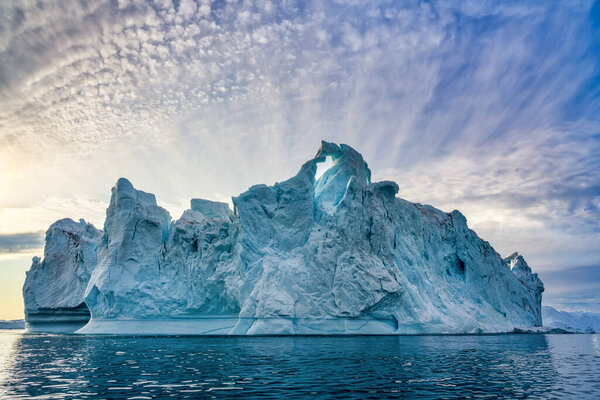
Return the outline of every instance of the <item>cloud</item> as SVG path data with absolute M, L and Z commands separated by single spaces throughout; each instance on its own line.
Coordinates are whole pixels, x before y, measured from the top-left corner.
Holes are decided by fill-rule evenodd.
M 547 271 L 541 273 L 541 277 L 545 283 L 546 289 L 544 293 L 544 304 L 553 306 L 559 309 L 573 311 L 596 311 L 600 309 L 600 299 L 597 297 L 600 292 L 600 265 L 591 265 L 589 266 L 579 266 L 571 267 L 567 274 L 562 271 Z
M 600 227 L 598 223 L 600 198 L 600 142 L 597 136 L 600 124 L 586 123 L 580 125 L 531 133 L 513 141 L 507 148 L 494 147 L 493 151 L 484 148 L 464 146 L 459 153 L 452 152 L 408 169 L 382 170 L 378 177 L 400 179 L 400 195 L 415 201 L 425 201 L 447 210 L 458 209 L 466 214 L 472 227 L 485 238 L 493 238 L 492 244 L 505 255 L 519 249 L 545 267 L 568 267 L 579 262 L 592 263 L 600 259 Z
M 18 253 L 27 252 L 34 250 L 40 250 L 43 246 L 43 232 L 29 232 L 25 233 L 5 234 L 0 234 L 0 254 Z
M 560 2 L 430 1 L 391 2 L 249 1 L 242 2 L 146 0 L 22 2 L 0 2 L 0 232 L 47 229 L 47 224 L 61 217 L 85 218 L 100 225 L 112 185 L 121 176 L 129 177 L 138 188 L 155 193 L 160 202 L 174 205 L 174 218 L 191 196 L 219 199 L 237 195 L 253 184 L 278 182 L 294 174 L 303 161 L 313 156 L 321 139 L 348 143 L 363 153 L 377 179 L 394 179 L 400 186 L 400 195 L 412 201 L 429 203 L 446 210 L 461 209 L 474 229 L 502 253 L 522 252 L 536 270 L 551 271 L 600 263 L 600 50 L 599 5 L 584 1 Z

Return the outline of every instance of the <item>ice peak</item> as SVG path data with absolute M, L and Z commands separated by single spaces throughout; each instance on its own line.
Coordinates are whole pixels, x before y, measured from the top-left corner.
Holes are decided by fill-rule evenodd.
M 527 287 L 534 293 L 541 308 L 541 294 L 544 290 L 544 286 L 537 273 L 533 273 L 531 269 L 523 257 L 517 252 L 516 252 L 503 259 L 504 263 L 508 266 L 513 274 Z
M 121 177 L 117 181 L 115 185 L 112 189 L 112 194 L 115 198 L 116 201 L 127 198 L 134 199 L 136 198 L 136 191 L 131 182 L 125 178 Z
M 528 265 L 525 260 L 518 252 L 514 252 L 514 253 L 504 259 L 505 263 L 512 269 L 510 270 L 520 269 L 531 272 L 531 268 Z
M 315 202 L 319 208 L 331 211 L 337 206 L 350 186 L 357 188 L 370 185 L 371 172 L 368 167 L 361 154 L 346 144 L 339 144 L 323 141 L 315 157 L 311 160 L 313 165 L 311 172 L 314 176 L 317 170 L 316 164 L 324 162 L 331 156 L 332 165 L 314 182 L 314 194 Z
M 340 153 L 341 149 L 340 145 L 337 144 L 332 142 L 329 142 L 322 140 L 316 156 L 315 155 L 315 159 L 322 157 L 323 157 Z
M 141 204 L 145 206 L 157 206 L 156 198 L 154 194 L 135 189 L 132 183 L 127 179 L 122 177 L 117 180 L 115 185 L 112 189 L 111 201 L 110 204 L 114 206 L 123 206 L 131 200 L 132 200 L 131 204 Z
M 333 167 L 338 166 L 337 170 L 344 169 L 346 173 L 351 176 L 356 176 L 359 180 L 368 184 L 370 184 L 371 172 L 363 158 L 362 155 L 350 146 L 345 144 L 338 144 L 326 141 L 322 141 L 319 149 L 314 159 L 316 163 L 324 162 L 329 155 L 333 163 Z
M 120 177 L 117 181 L 114 187 L 118 190 L 130 190 L 128 191 L 134 190 L 134 188 L 132 184 L 128 179 L 124 177 Z

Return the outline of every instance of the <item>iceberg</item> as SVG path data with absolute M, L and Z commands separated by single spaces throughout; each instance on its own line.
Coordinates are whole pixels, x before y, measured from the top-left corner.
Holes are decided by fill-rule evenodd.
M 3 330 L 7 330 L 12 329 L 16 330 L 25 328 L 25 321 L 22 319 L 18 320 L 0 320 L 0 329 Z
M 28 330 L 46 332 L 75 330 L 85 325 L 90 317 L 90 312 L 84 301 L 84 296 L 92 271 L 97 267 L 97 251 L 103 232 L 83 220 L 78 223 L 70 219 L 61 219 L 50 226 L 46 233 L 43 262 L 39 257 L 34 257 L 32 265 L 26 276 L 23 292 L 25 307 L 25 319 Z
M 544 323 L 544 327 L 551 329 L 572 333 L 600 333 L 600 313 L 577 311 L 567 312 L 569 311 L 561 311 L 549 306 L 542 307 L 542 312 Z
M 158 206 L 154 195 L 135 189 L 129 181 L 121 177 L 113 188 L 103 232 L 81 222 L 61 220 L 50 228 L 43 261 L 35 258 L 24 287 L 27 326 L 40 326 L 40 320 L 71 321 L 77 308 L 79 321 L 86 324 L 75 332 L 89 334 L 321 335 L 338 334 L 400 334 L 508 332 L 542 325 L 541 300 L 544 287 L 540 279 L 517 253 L 505 259 L 468 227 L 466 219 L 458 210 L 447 213 L 430 206 L 410 202 L 396 197 L 400 186 L 392 181 L 371 182 L 371 172 L 361 154 L 348 145 L 323 142 L 315 157 L 305 162 L 293 178 L 271 185 L 256 185 L 232 199 L 233 210 L 225 203 L 192 198 L 190 209 L 173 222 L 167 210 Z M 317 167 L 328 161 L 332 165 L 317 177 Z M 59 236 L 75 231 L 67 241 Z

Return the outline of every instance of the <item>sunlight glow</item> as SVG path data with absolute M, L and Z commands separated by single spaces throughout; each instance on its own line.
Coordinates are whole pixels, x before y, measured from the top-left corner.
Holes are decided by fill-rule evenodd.
M 319 180 L 326 170 L 333 166 L 333 162 L 331 156 L 327 156 L 325 161 L 317 163 L 317 170 L 315 176 L 315 180 Z

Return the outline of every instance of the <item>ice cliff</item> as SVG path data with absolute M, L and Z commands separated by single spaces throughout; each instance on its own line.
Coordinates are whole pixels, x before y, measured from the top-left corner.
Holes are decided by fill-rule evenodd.
M 323 142 L 316 156 L 304 164 L 296 176 L 272 186 L 256 185 L 233 199 L 234 211 L 227 204 L 192 198 L 190 209 L 174 222 L 167 211 L 157 205 L 154 195 L 137 190 L 125 179 L 120 179 L 112 190 L 103 233 L 91 226 L 62 219 L 48 230 L 44 260 L 35 259 L 24 288 L 28 324 L 36 325 L 38 313 L 69 319 L 72 311 L 87 308 L 92 318 L 78 333 L 271 334 L 399 334 L 504 332 L 541 325 L 541 295 L 544 285 L 517 253 L 504 260 L 491 246 L 468 228 L 465 217 L 458 211 L 446 213 L 430 206 L 413 203 L 397 198 L 398 184 L 388 181 L 372 183 L 370 170 L 360 154 L 347 145 Z M 317 165 L 330 158 L 332 165 L 316 180 Z

